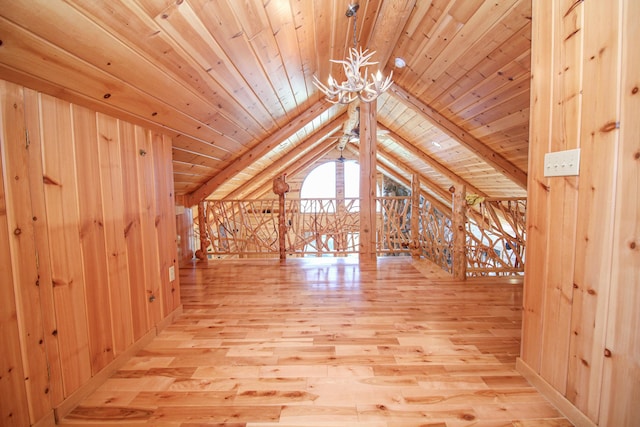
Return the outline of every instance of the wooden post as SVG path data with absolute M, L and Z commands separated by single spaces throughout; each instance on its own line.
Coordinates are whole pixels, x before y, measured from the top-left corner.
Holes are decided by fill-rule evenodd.
M 286 222 L 285 201 L 285 192 L 278 194 L 279 198 L 279 210 L 278 214 L 279 228 L 279 256 L 280 260 L 286 260 L 286 240 L 287 226 Z
M 466 214 L 466 185 L 456 185 L 453 189 L 453 212 L 452 216 L 453 236 L 453 275 L 455 279 L 462 280 L 466 280 L 466 234 L 465 230 Z
M 198 204 L 198 220 L 200 239 L 200 249 L 196 251 L 196 258 L 203 260 L 207 260 L 207 249 L 209 242 L 207 237 L 208 235 L 206 225 L 205 202 L 201 200 Z
M 421 253 L 419 224 L 420 216 L 420 179 L 418 174 L 413 174 L 411 182 L 411 218 L 410 222 L 411 236 L 411 254 L 414 259 L 418 259 Z
M 336 212 L 338 218 L 344 218 L 346 213 L 345 196 L 345 177 L 344 173 L 345 167 L 343 160 L 336 163 Z M 336 230 L 336 234 L 334 235 L 335 247 L 336 251 L 341 251 L 345 249 L 346 245 L 346 232 L 341 230 Z
M 280 260 L 286 260 L 286 236 L 287 230 L 285 206 L 285 194 L 289 191 L 290 187 L 286 182 L 286 172 L 281 175 L 277 176 L 273 179 L 272 188 L 274 193 L 278 195 L 279 199 L 279 209 L 278 214 L 279 230 L 278 234 L 279 244 L 279 250 Z
M 360 221 L 359 254 L 361 260 L 376 260 L 376 142 L 377 100 L 368 103 L 362 102 L 360 108 L 360 139 L 359 150 L 360 172 Z

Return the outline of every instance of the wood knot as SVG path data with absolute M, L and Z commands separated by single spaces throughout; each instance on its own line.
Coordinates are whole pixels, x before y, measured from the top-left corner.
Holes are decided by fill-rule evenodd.
M 607 123 L 600 128 L 600 131 L 603 132 L 609 132 L 619 128 L 619 122 L 615 121 L 613 122 L 611 122 Z
M 612 355 L 612 353 L 609 349 L 605 348 L 604 351 L 604 355 L 606 358 L 610 358 Z

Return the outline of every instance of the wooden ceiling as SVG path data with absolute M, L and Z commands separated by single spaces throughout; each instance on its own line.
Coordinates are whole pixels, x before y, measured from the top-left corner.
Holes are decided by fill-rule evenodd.
M 352 20 L 344 15 L 351 0 L 11 0 L 0 8 L 0 77 L 164 132 L 172 136 L 175 191 L 193 204 L 211 193 L 214 198 L 259 196 L 279 172 L 296 173 L 335 148 L 349 118 L 346 106 L 329 104 L 312 83 L 314 75 L 324 82 L 330 73 L 339 77 L 341 69 L 329 59 L 344 59 L 353 43 Z M 413 173 L 421 174 L 428 191 L 441 200 L 454 182 L 465 182 L 470 191 L 494 197 L 526 196 L 529 113 L 531 0 L 361 0 L 357 18 L 358 46 L 374 50 L 385 75 L 393 71 L 394 86 L 377 100 L 379 136 L 378 147 L 381 168 L 407 178 Z M 401 56 L 408 66 L 395 68 L 394 59 Z

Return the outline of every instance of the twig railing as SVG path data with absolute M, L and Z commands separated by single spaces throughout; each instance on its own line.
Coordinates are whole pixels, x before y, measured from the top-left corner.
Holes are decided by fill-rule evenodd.
M 524 264 L 526 199 L 488 199 L 479 204 L 468 208 L 465 229 L 467 276 L 523 274 Z M 451 215 L 436 208 L 434 203 L 421 197 L 418 210 L 412 206 L 410 197 L 377 197 L 376 240 L 378 256 L 401 255 L 417 255 L 430 260 L 446 271 L 452 272 L 453 231 Z M 269 200 L 211 200 L 204 203 L 207 255 L 212 258 L 237 257 L 277 257 L 279 252 L 279 208 L 277 199 Z M 359 233 L 359 199 L 287 199 L 285 203 L 285 248 L 288 256 L 344 256 L 358 253 Z M 418 215 L 418 230 L 412 230 L 411 216 Z
M 467 210 L 466 244 L 467 276 L 506 275 L 523 274 L 525 261 L 526 227 L 526 198 L 496 199 L 488 198 Z

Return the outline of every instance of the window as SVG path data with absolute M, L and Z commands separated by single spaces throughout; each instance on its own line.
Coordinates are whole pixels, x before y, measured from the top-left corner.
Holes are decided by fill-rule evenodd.
M 307 176 L 303 182 L 300 193 L 300 198 L 310 198 L 315 199 L 332 198 L 336 197 L 336 162 L 327 162 L 313 169 Z
M 344 197 L 347 199 L 355 199 L 359 198 L 359 187 L 360 173 L 359 164 L 354 161 L 346 161 L 343 163 L 327 162 L 314 168 L 307 176 L 303 182 L 300 193 L 301 199 L 335 199 L 337 194 L 337 186 L 344 186 Z M 333 200 L 318 205 L 319 202 L 315 202 L 303 203 L 302 208 L 303 212 L 318 212 L 320 211 L 335 212 L 335 205 Z M 352 204 L 348 203 L 350 212 L 357 212 L 359 209 L 359 201 L 355 200 Z M 344 170 L 344 182 L 338 182 L 338 176 L 337 172 L 339 166 L 343 166 Z

